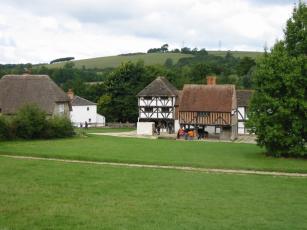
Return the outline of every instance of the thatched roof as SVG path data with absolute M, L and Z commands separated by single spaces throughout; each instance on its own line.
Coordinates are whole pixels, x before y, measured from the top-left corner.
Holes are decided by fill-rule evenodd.
M 246 107 L 248 106 L 252 95 L 253 95 L 254 91 L 255 90 L 238 90 L 236 91 L 237 97 L 237 101 L 238 107 Z
M 88 100 L 78 96 L 74 96 L 74 97 L 71 101 L 72 106 L 86 106 L 95 105 L 97 104 Z
M 202 112 L 200 111 L 211 112 L 230 112 L 236 108 L 236 104 L 235 87 L 234 85 L 197 85 L 189 84 L 184 86 L 182 93 L 179 109 L 181 111 Z
M 54 110 L 55 103 L 58 102 L 69 103 L 69 99 L 65 92 L 61 89 L 46 75 L 4 75 L 0 81 L 0 106 L 2 114 L 14 114 L 22 107 L 27 104 L 36 104 L 43 110 L 48 114 L 53 114 Z
M 159 76 L 142 90 L 142 91 L 137 94 L 137 96 L 177 96 L 177 90 L 165 77 Z

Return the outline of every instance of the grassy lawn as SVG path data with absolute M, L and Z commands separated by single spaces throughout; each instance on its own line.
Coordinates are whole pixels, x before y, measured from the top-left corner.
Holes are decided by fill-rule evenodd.
M 0 156 L 0 229 L 128 229 L 251 229 L 307 229 L 307 179 L 263 176 L 210 174 L 172 170 L 163 170 L 126 168 L 103 166 L 71 164 L 67 163 L 9 159 Z
M 18 141 L 0 142 L 0 153 L 18 155 L 25 155 L 73 159 L 102 161 L 136 163 L 190 166 L 212 168 L 243 169 L 250 169 L 274 171 L 297 172 L 307 172 L 307 160 L 293 159 L 278 159 L 264 156 L 262 149 L 255 145 L 251 144 L 203 142 L 164 140 L 154 140 L 131 138 L 125 138 L 105 136 L 89 136 L 89 137 L 52 140 L 30 141 Z
M 75 129 L 77 133 L 78 132 L 83 131 L 87 133 L 106 133 L 113 132 L 111 133 L 115 132 L 113 133 L 120 132 L 127 132 L 135 130 L 135 128 L 113 128 L 97 127 L 94 127 L 86 129 L 82 128 L 77 128 Z

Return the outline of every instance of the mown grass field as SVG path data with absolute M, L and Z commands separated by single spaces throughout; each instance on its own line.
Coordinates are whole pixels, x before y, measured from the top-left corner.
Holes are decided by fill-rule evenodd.
M 297 172 L 307 172 L 307 160 L 293 159 L 278 159 L 265 156 L 262 149 L 253 144 L 225 143 L 202 142 L 194 141 L 156 140 L 102 136 L 97 136 L 91 135 L 88 137 L 77 137 L 68 139 L 50 140 L 22 141 L 10 141 L 0 143 L 0 154 L 5 154 L 35 156 L 55 158 L 77 159 L 84 160 L 133 163 L 168 165 L 191 166 L 197 167 L 214 168 L 239 169 L 250 169 L 272 171 Z
M 172 59 L 174 64 L 176 64 L 180 58 L 189 57 L 193 56 L 188 54 L 174 53 L 153 53 L 149 54 L 143 54 L 123 56 L 110 56 L 85 59 L 72 61 L 74 62 L 76 68 L 81 68 L 84 66 L 87 68 L 96 68 L 100 69 L 109 68 L 113 68 L 118 66 L 122 63 L 125 62 L 130 61 L 135 63 L 140 60 L 143 60 L 145 65 L 154 65 L 158 64 L 163 65 L 168 58 Z M 63 67 L 65 63 L 66 62 L 61 62 L 63 63 L 58 63 L 46 65 L 46 67 L 51 68 L 56 68 Z
M 0 229 L 29 229 L 33 230 L 40 229 L 145 229 L 234 229 L 307 229 L 307 186 L 306 179 L 266 176 L 209 174 L 194 172 L 185 172 L 174 170 L 165 170 L 88 165 L 12 159 L 0 157 Z
M 112 128 L 96 127 L 91 127 L 87 129 L 83 128 L 76 128 L 75 130 L 78 134 L 78 132 L 93 133 L 103 133 L 120 132 L 127 132 L 135 130 L 135 128 Z
M 151 53 L 149 54 L 142 54 L 122 56 L 110 56 L 93 58 L 87 59 L 77 60 L 73 61 L 76 68 L 81 68 L 84 66 L 87 68 L 96 68 L 100 69 L 109 68 L 113 68 L 119 66 L 123 62 L 131 61 L 135 63 L 140 60 L 143 60 L 145 65 L 154 65 L 158 64 L 163 65 L 168 58 L 172 59 L 175 65 L 179 59 L 187 57 L 192 57 L 193 55 L 177 53 Z M 234 57 L 244 58 L 245 56 L 250 57 L 255 59 L 259 57 L 263 54 L 262 52 L 244 51 L 231 51 Z M 220 56 L 225 56 L 228 51 L 208 51 L 209 54 Z M 46 65 L 46 67 L 51 68 L 58 68 L 64 66 L 65 62 L 61 62 L 63 63 L 58 63 Z

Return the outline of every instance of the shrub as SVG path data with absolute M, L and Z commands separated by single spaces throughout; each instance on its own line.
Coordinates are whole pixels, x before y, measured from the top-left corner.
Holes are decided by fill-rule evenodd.
M 57 138 L 70 137 L 74 135 L 73 127 L 69 119 L 65 117 L 52 117 L 48 118 L 46 113 L 39 108 L 38 106 L 34 105 L 26 105 L 18 111 L 16 115 L 9 124 L 6 120 L 0 121 L 0 139 L 2 133 L 9 133 L 11 138 L 32 139 L 38 139 Z M 3 138 L 8 139 L 5 135 Z
M 47 124 L 46 119 L 46 113 L 41 110 L 38 106 L 34 105 L 26 105 L 18 111 L 12 122 L 13 124 L 13 131 L 16 135 L 16 137 L 26 139 L 36 139 L 44 137 L 42 136 L 43 132 L 46 127 Z
M 6 140 L 10 138 L 10 130 L 8 121 L 5 117 L 1 116 L 0 117 L 0 140 Z
M 70 137 L 74 135 L 74 130 L 71 121 L 68 119 L 69 118 L 56 116 L 57 117 L 53 117 L 47 120 L 47 127 L 44 133 L 44 137 L 47 138 L 57 138 Z

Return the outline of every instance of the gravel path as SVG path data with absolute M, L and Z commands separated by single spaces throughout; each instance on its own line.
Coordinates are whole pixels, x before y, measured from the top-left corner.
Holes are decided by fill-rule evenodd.
M 307 178 L 307 173 L 296 173 L 278 172 L 250 170 L 230 169 L 225 169 L 203 168 L 191 167 L 181 166 L 161 165 L 133 164 L 127 163 L 105 162 L 93 161 L 75 160 L 52 158 L 34 157 L 26 156 L 4 155 L 0 155 L 2 157 L 4 157 L 25 160 L 37 160 L 52 161 L 70 163 L 89 164 L 100 165 L 104 165 L 120 167 L 146 168 L 159 169 L 172 169 L 184 171 L 191 171 L 208 173 L 231 174 L 239 174 L 260 175 L 273 176 L 292 177 L 296 177 Z

